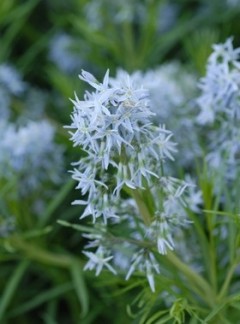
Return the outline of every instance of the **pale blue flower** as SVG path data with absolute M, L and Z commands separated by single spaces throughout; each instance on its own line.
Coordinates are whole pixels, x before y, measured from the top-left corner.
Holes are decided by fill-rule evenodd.
M 0 220 L 0 238 L 6 237 L 10 235 L 15 229 L 15 221 L 14 217 L 10 217 L 6 218 L 7 217 L 1 217 Z
M 192 164 L 192 162 L 196 157 L 201 155 L 201 150 L 198 138 L 198 130 L 194 121 L 195 116 L 197 115 L 193 100 L 197 94 L 196 78 L 193 74 L 189 72 L 179 63 L 177 61 L 166 63 L 152 70 L 147 70 L 146 72 L 136 71 L 132 73 L 131 78 L 136 85 L 143 87 L 149 91 L 149 107 L 154 114 L 153 119 L 156 124 L 166 125 L 174 134 L 174 138 L 181 138 L 178 156 L 178 164 L 185 167 Z M 126 79 L 127 72 L 119 69 L 114 79 L 119 80 L 119 83 Z M 191 141 L 189 135 L 191 132 Z
M 64 32 L 59 32 L 53 37 L 50 43 L 49 55 L 49 59 L 56 64 L 57 67 L 62 71 L 66 73 L 71 73 L 77 69 L 79 69 L 81 64 L 82 64 L 82 59 L 79 55 L 79 53 L 74 53 L 73 48 L 73 44 L 74 46 L 75 42 L 74 38 L 70 35 Z
M 149 283 L 150 289 L 151 287 L 152 292 L 155 292 L 155 288 L 154 273 L 159 274 L 160 272 L 159 266 L 155 258 L 153 253 L 148 251 L 144 249 L 139 250 L 141 251 L 136 252 L 133 256 L 131 261 L 131 265 L 128 272 L 126 276 L 126 280 L 128 280 L 135 271 L 140 271 L 140 272 L 145 274 Z
M 179 13 L 179 5 L 170 1 L 165 1 L 161 3 L 160 4 L 158 11 L 158 17 L 157 21 L 158 27 L 157 25 L 158 32 L 163 33 L 167 31 L 171 28 L 173 27 L 177 20 Z
M 146 17 L 146 10 L 145 5 L 137 0 L 133 0 L 130 2 L 127 0 L 123 0 L 120 2 L 114 2 L 110 0 L 100 0 L 96 1 L 92 0 L 88 1 L 84 7 L 84 13 L 90 28 L 94 30 L 104 29 L 106 24 L 107 24 L 106 17 L 110 18 L 113 23 L 117 24 L 125 22 L 130 22 L 141 23 Z
M 9 118 L 10 114 L 10 105 L 11 99 L 9 95 L 8 91 L 7 91 L 0 86 L 0 119 L 3 120 L 7 120 Z
M 238 0 L 226 0 L 226 4 L 231 8 L 238 7 L 240 6 L 240 4 Z
M 155 216 L 150 226 L 145 228 L 146 237 L 157 244 L 158 252 L 161 254 L 167 254 L 168 249 L 173 250 L 175 246 L 174 241 L 174 235 L 176 228 L 180 228 L 184 226 L 188 226 L 190 222 L 186 211 L 187 203 L 184 201 L 190 198 L 186 195 L 186 191 L 191 185 L 185 182 L 175 178 L 171 177 L 161 177 L 159 180 L 159 184 L 161 188 L 161 194 L 158 189 L 154 187 L 153 192 L 155 199 Z
M 155 219 L 147 230 L 146 235 L 147 237 L 156 242 L 158 251 L 161 254 L 167 254 L 168 249 L 173 251 L 174 247 L 174 242 L 172 236 L 172 229 L 167 220 L 167 216 L 162 213 L 161 214 L 156 216 L 156 218 Z
M 113 274 L 117 274 L 115 270 L 109 263 L 109 261 L 111 261 L 113 257 L 114 256 L 109 255 L 105 248 L 101 246 L 99 246 L 96 251 L 95 253 L 86 251 L 83 251 L 83 252 L 89 259 L 89 260 L 84 267 L 84 270 L 92 270 L 96 269 L 96 275 L 97 277 L 105 266 L 108 270 L 110 270 Z
M 48 96 L 46 91 L 31 87 L 30 85 L 23 81 L 20 74 L 14 67 L 9 64 L 5 63 L 6 64 L 0 64 L 0 118 L 7 120 L 14 120 L 19 125 L 23 125 L 30 120 L 34 120 L 34 121 L 42 119 L 44 114 Z
M 16 96 L 20 96 L 23 94 L 27 87 L 26 83 L 23 82 L 21 76 L 14 67 L 9 64 L 3 63 L 5 64 L 0 64 L 0 118 L 3 120 L 8 120 L 11 114 L 11 107 L 12 99 Z
M 22 94 L 25 90 L 26 89 L 26 85 L 22 80 L 21 76 L 20 75 L 16 70 L 15 68 L 8 64 L 1 64 L 0 67 L 0 86 L 1 88 L 5 88 L 10 94 L 14 95 L 18 95 Z
M 185 182 L 189 184 L 188 189 L 188 194 L 185 198 L 185 200 L 187 208 L 196 213 L 200 212 L 200 207 L 203 203 L 202 191 L 198 188 L 193 178 L 188 174 L 185 177 Z

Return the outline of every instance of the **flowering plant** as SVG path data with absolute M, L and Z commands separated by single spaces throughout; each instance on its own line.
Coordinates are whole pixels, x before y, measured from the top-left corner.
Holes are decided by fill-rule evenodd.
M 96 268 L 98 275 L 105 264 L 113 273 L 117 272 L 108 264 L 110 260 L 114 262 L 114 258 L 110 247 L 117 249 L 119 236 L 108 237 L 108 224 L 115 229 L 124 223 L 128 231 L 127 237 L 120 238 L 120 245 L 124 241 L 134 253 L 129 262 L 130 268 L 126 276 L 127 280 L 138 267 L 146 274 L 152 291 L 155 291 L 153 273 L 160 271 L 151 249 L 155 242 L 159 254 L 166 254 L 168 249 L 173 251 L 174 247 L 173 233 L 178 230 L 179 224 L 184 226 L 188 223 L 183 195 L 189 184 L 164 174 L 164 165 L 167 160 L 173 160 L 173 155 L 176 151 L 176 145 L 172 140 L 173 133 L 162 126 L 153 125 L 150 118 L 155 114 L 149 109 L 149 102 L 146 89 L 135 87 L 129 75 L 122 81 L 111 79 L 107 70 L 103 83 L 99 83 L 90 73 L 83 71 L 80 77 L 95 89 L 92 93 L 86 91 L 84 101 L 80 101 L 76 95 L 74 102 L 74 111 L 72 115 L 71 134 L 74 145 L 80 145 L 87 155 L 74 165 L 73 178 L 78 181 L 77 188 L 81 190 L 83 196 L 87 194 L 86 200 L 76 200 L 74 204 L 87 205 L 81 217 L 92 216 L 95 227 L 96 233 L 86 236 L 94 241 L 88 247 L 97 248 L 95 253 L 91 252 L 84 252 L 89 258 L 86 269 Z M 96 230 L 101 223 L 100 231 Z M 122 197 L 125 192 L 126 198 Z
M 127 280 L 132 277 L 130 287 L 141 286 L 144 292 L 140 294 L 144 306 L 140 313 L 141 323 L 152 323 L 158 319 L 160 324 L 172 319 L 176 323 L 183 323 L 185 316 L 192 318 L 191 324 L 197 321 L 204 323 L 214 318 L 223 319 L 218 306 L 227 307 L 228 303 L 235 302 L 238 296 L 225 298 L 238 260 L 237 255 L 231 260 L 225 261 L 229 268 L 227 278 L 217 278 L 217 268 L 223 266 L 218 259 L 224 239 L 218 232 L 227 231 L 228 225 L 219 225 L 219 196 L 209 189 L 213 187 L 206 168 L 199 175 L 200 192 L 188 177 L 183 180 L 170 173 L 176 163 L 174 158 L 177 153 L 177 145 L 174 141 L 174 134 L 163 124 L 158 125 L 148 90 L 140 85 L 139 80 L 122 71 L 120 77 L 110 78 L 108 70 L 100 83 L 90 72 L 82 71 L 80 78 L 93 88 L 93 92 L 86 90 L 83 101 L 75 94 L 72 122 L 68 127 L 74 146 L 81 146 L 81 159 L 73 164 L 72 176 L 78 183 L 76 188 L 80 189 L 82 198 L 73 202 L 84 207 L 81 219 L 85 219 L 87 226 L 80 226 L 84 239 L 88 241 L 83 252 L 88 259 L 84 270 L 95 270 L 97 277 L 105 269 Z M 159 297 L 166 298 L 164 302 L 169 311 L 154 312 L 153 310 L 159 302 Z M 154 294 L 150 303 L 146 302 L 150 292 Z M 134 284 L 133 278 L 144 278 Z M 203 91 L 206 80 L 199 84 Z M 197 119 L 201 122 L 204 110 Z M 198 103 L 203 106 L 203 101 L 199 98 Z M 209 233 L 203 232 L 206 225 Z M 149 288 L 143 283 L 147 280 Z M 63 225 L 72 226 L 63 221 Z M 163 282 L 168 281 L 167 287 Z

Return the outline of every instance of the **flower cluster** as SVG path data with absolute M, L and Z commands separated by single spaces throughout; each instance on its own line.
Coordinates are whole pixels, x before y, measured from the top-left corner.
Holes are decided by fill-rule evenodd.
M 0 229 L 0 237 L 7 237 L 13 232 L 31 227 L 36 218 L 30 216 L 32 213 L 38 217 L 41 216 L 50 197 L 56 189 L 56 185 L 60 184 L 63 178 L 61 174 L 63 170 L 63 147 L 55 143 L 55 128 L 45 117 L 47 102 L 49 93 L 34 87 L 23 80 L 22 76 L 15 67 L 7 63 L 2 63 L 0 66 L 0 172 L 1 194 Z
M 26 85 L 22 80 L 20 75 L 13 67 L 8 64 L 1 64 L 0 67 L 0 108 L 1 106 L 0 113 L 0 118 L 5 119 L 9 118 L 10 112 L 10 107 L 11 101 L 13 96 L 19 96 L 25 91 Z
M 138 24 L 142 25 L 148 18 L 148 4 L 138 0 L 133 0 L 130 2 L 126 0 L 122 0 L 121 2 L 115 2 L 107 0 L 103 0 L 95 1 L 90 0 L 84 7 L 84 13 L 88 23 L 94 30 L 104 29 L 105 25 L 108 20 L 107 18 L 111 19 L 115 25 L 119 25 L 125 22 L 131 23 Z M 155 13 L 154 11 L 156 22 L 156 28 L 159 33 L 165 32 L 175 25 L 177 18 L 179 14 L 179 6 L 175 4 L 170 1 L 166 1 L 163 3 L 155 3 Z
M 51 62 L 52 62 L 62 71 L 69 74 L 78 69 L 82 63 L 82 60 L 77 53 L 74 52 L 74 44 L 76 43 L 73 37 L 68 34 L 64 32 L 57 32 L 59 33 L 55 34 L 51 41 L 49 51 L 49 58 Z
M 202 153 L 198 141 L 198 134 L 194 120 L 196 113 L 193 99 L 196 94 L 197 87 L 195 86 L 196 82 L 196 78 L 193 74 L 188 72 L 177 62 L 168 62 L 153 70 L 148 70 L 145 72 L 137 71 L 132 74 L 131 77 L 135 84 L 140 87 L 142 86 L 149 90 L 149 108 L 155 113 L 154 122 L 164 124 L 173 131 L 176 138 L 181 138 L 180 154 L 178 156 L 178 164 L 184 166 L 191 165 L 193 160 Z M 127 73 L 122 70 L 118 70 L 115 79 L 121 82 L 126 78 Z M 187 135 L 191 133 L 191 140 Z
M 80 78 L 91 86 L 95 91 L 86 91 L 82 101 L 75 95 L 73 112 L 71 116 L 72 122 L 70 126 L 66 126 L 69 130 L 74 146 L 80 146 L 84 153 L 79 162 L 74 163 L 75 168 L 72 172 L 72 177 L 79 182 L 76 189 L 80 189 L 83 199 L 74 201 L 74 204 L 86 206 L 80 218 L 91 216 L 96 229 L 102 222 L 107 230 L 89 238 L 95 241 L 86 248 L 96 248 L 95 253 L 87 251 L 83 252 L 89 259 L 85 269 L 96 269 L 97 276 L 105 265 L 114 274 L 116 270 L 110 265 L 113 258 L 112 249 L 129 240 L 138 247 L 145 243 L 146 248 L 138 250 L 135 246 L 135 257 L 130 261 L 131 267 L 126 277 L 128 279 L 135 269 L 145 273 L 151 288 L 154 292 L 153 272 L 160 273 L 152 250 L 155 246 L 160 254 L 166 254 L 168 249 L 174 250 L 174 234 L 175 228 L 188 224 L 183 196 L 188 184 L 180 179 L 164 176 L 164 167 L 167 160 L 173 161 L 176 150 L 176 144 L 172 140 L 173 134 L 162 125 L 158 126 L 151 121 L 154 114 L 149 107 L 149 98 L 148 91 L 139 85 L 127 74 L 122 78 L 110 78 L 107 70 L 102 83 L 91 74 L 83 70 Z M 111 233 L 111 227 L 124 227 L 124 237 Z
M 7 237 L 9 234 L 15 230 L 15 221 L 14 217 L 5 217 L 1 216 L 0 219 L 0 238 Z
M 144 86 L 149 92 L 150 104 L 150 109 L 157 114 L 155 118 L 163 123 L 171 123 L 171 117 L 175 118 L 174 114 L 180 115 L 183 114 L 183 107 L 189 108 L 187 104 L 193 97 L 196 90 L 194 84 L 196 80 L 194 75 L 184 70 L 178 62 L 168 62 L 152 70 L 148 70 L 145 72 L 137 71 L 132 74 L 131 77 L 138 86 Z M 126 76 L 126 72 L 119 69 L 117 72 L 116 79 L 124 80 Z
M 213 45 L 213 51 L 208 60 L 206 76 L 200 80 L 199 86 L 201 90 L 201 95 L 197 100 L 200 111 L 198 118 L 198 122 L 202 125 L 209 125 L 209 145 L 207 159 L 212 167 L 217 170 L 221 167 L 226 168 L 223 172 L 227 175 L 227 179 L 232 179 L 236 176 L 237 166 L 239 166 L 240 140 L 240 132 L 239 128 L 240 116 L 240 48 L 234 49 L 233 44 L 233 38 L 228 38 L 225 43 Z
M 38 119 L 42 119 L 47 101 L 47 93 L 31 86 L 27 83 L 23 81 L 22 76 L 12 65 L 5 63 L 0 64 L 0 116 L 1 120 L 16 120 L 18 124 L 21 124 L 29 119 L 34 120 Z
M 4 88 L 9 91 L 9 93 L 13 94 L 14 95 L 18 95 L 22 93 L 25 89 L 26 85 L 22 80 L 20 74 L 11 66 L 7 64 L 1 64 L 0 67 L 0 82 L 1 88 Z
M 39 185 L 49 180 L 56 183 L 61 179 L 60 175 L 60 171 L 62 168 L 62 148 L 54 143 L 54 128 L 48 121 L 35 122 L 31 121 L 24 126 L 17 127 L 16 125 L 9 123 L 5 121 L 1 121 L 0 126 L 0 134 L 1 138 L 0 145 L 0 149 L 1 153 L 0 158 L 0 178 L 8 180 L 8 181 L 17 177 L 20 179 L 20 193 L 24 195 L 28 194 L 33 190 L 37 189 Z
M 208 60 L 206 77 L 202 78 L 199 84 L 202 94 L 198 99 L 197 102 L 200 108 L 200 113 L 198 117 L 198 120 L 200 124 L 212 123 L 221 117 L 235 118 L 240 119 L 239 98 L 239 83 L 240 63 L 238 60 L 240 56 L 240 48 L 234 49 L 232 43 L 233 39 L 229 38 L 224 44 L 219 44 L 213 45 L 213 51 Z
M 72 123 L 69 127 L 74 145 L 80 145 L 87 155 L 74 165 L 78 166 L 73 172 L 73 178 L 79 182 L 77 188 L 81 190 L 83 195 L 88 194 L 88 201 L 77 201 L 77 203 L 87 204 L 87 210 L 99 217 L 108 210 L 105 220 L 115 214 L 112 210 L 115 202 L 119 198 L 121 189 L 126 186 L 131 189 L 144 188 L 144 182 L 151 186 L 153 179 L 159 179 L 158 171 L 161 167 L 161 163 L 167 158 L 173 159 L 172 155 L 176 150 L 176 144 L 171 141 L 172 133 L 163 127 L 154 126 L 149 120 L 153 114 L 148 107 L 147 93 L 145 89 L 135 88 L 129 76 L 125 79 L 124 83 L 114 82 L 112 87 L 109 82 L 108 71 L 101 84 L 90 74 L 83 71 L 81 78 L 94 87 L 96 91 L 92 93 L 86 92 L 84 101 L 80 101 L 76 96 L 74 102 L 74 111 L 72 115 Z M 116 181 L 112 181 L 112 175 L 105 171 L 111 168 L 114 170 Z M 102 207 L 98 206 L 100 200 Z
M 91 26 L 91 28 L 96 29 L 104 28 L 104 24 L 105 22 L 106 16 L 110 16 L 112 20 L 113 20 L 115 24 L 119 24 L 126 21 L 131 22 L 135 21 L 138 23 L 145 19 L 146 15 L 146 9 L 143 3 L 135 0 L 131 2 L 124 0 L 120 2 L 114 2 L 107 0 L 100 0 L 96 2 L 91 0 L 87 2 L 87 3 L 84 7 L 84 12 L 88 22 Z

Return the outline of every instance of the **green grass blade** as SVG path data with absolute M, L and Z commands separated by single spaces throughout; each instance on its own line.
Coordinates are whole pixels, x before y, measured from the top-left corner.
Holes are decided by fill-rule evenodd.
M 167 322 L 171 319 L 171 316 L 169 315 L 164 316 L 161 320 L 159 319 L 158 318 L 163 315 L 163 314 L 167 312 L 165 311 L 161 311 L 157 313 L 152 316 L 146 323 L 147 324 L 163 324 Z
M 23 260 L 18 266 L 10 279 L 7 283 L 6 287 L 2 295 L 0 303 L 0 323 L 3 318 L 6 310 L 18 286 L 18 285 L 22 278 L 25 272 L 29 265 L 29 261 L 27 260 Z
M 48 290 L 43 292 L 40 294 L 35 298 L 27 302 L 16 308 L 11 312 L 9 313 L 8 317 L 14 317 L 27 312 L 39 306 L 40 305 L 58 297 L 68 292 L 73 289 L 73 284 L 68 282 L 61 285 Z
M 73 180 L 69 180 L 59 191 L 54 198 L 47 207 L 42 217 L 41 217 L 39 222 L 40 226 L 44 226 L 48 221 L 53 212 L 54 212 L 74 186 L 74 182 Z
M 89 298 L 85 284 L 81 266 L 79 262 L 75 260 L 72 263 L 71 268 L 71 272 L 72 278 L 74 285 L 75 290 L 81 305 L 82 309 L 82 317 L 86 316 L 87 312 L 88 314 L 89 304 Z
M 212 320 L 217 314 L 219 314 L 226 305 L 226 301 L 225 303 L 220 303 L 222 304 L 218 305 L 215 307 L 213 309 L 210 313 L 204 320 L 204 321 L 208 323 L 208 321 Z
M 16 37 L 19 35 L 21 30 L 33 9 L 38 4 L 39 0 L 30 0 L 32 1 L 27 1 L 24 3 L 18 6 L 16 6 L 14 10 L 10 11 L 11 12 L 4 17 L 6 18 L 1 20 L 1 25 L 8 25 L 6 31 L 1 39 L 1 49 L 0 58 L 1 60 L 5 60 L 6 58 L 12 50 L 12 45 Z

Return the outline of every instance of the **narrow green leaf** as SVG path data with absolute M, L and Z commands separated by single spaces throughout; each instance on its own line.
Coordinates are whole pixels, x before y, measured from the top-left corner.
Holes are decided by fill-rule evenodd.
M 232 307 L 239 310 L 240 312 L 240 304 L 238 303 L 231 303 L 231 307 Z
M 226 305 L 226 302 L 225 302 L 221 304 L 216 306 L 209 314 L 204 320 L 206 322 L 210 321 L 212 319 L 218 314 L 219 314 Z
M 36 5 L 38 4 L 39 0 L 30 0 L 32 1 L 27 1 L 17 6 L 5 16 L 5 20 L 2 21 L 2 24 L 9 24 L 6 31 L 1 39 L 1 48 L 0 59 L 5 60 L 11 51 L 12 50 L 11 46 L 14 40 L 19 34 L 22 27 L 25 24 L 28 17 Z
M 45 211 L 39 221 L 40 226 L 44 226 L 48 221 L 53 212 L 54 212 L 64 199 L 73 187 L 74 186 L 74 182 L 73 180 L 69 180 L 59 191 L 54 198 L 47 207 Z
M 73 289 L 73 284 L 68 282 L 61 285 L 45 291 L 41 293 L 31 300 L 23 304 L 16 308 L 8 314 L 9 318 L 17 316 L 24 313 L 28 312 L 33 309 L 44 303 L 48 302 L 48 301 L 59 297 L 59 296 L 64 294 Z
M 164 311 L 160 311 L 154 314 L 146 323 L 147 324 L 163 324 L 167 322 L 171 319 L 171 316 L 169 314 L 165 316 L 164 317 L 164 318 L 157 320 L 160 316 L 165 315 L 163 314 L 167 312 L 166 310 Z
M 57 223 L 61 225 L 66 227 L 70 227 L 82 232 L 95 233 L 96 233 L 96 230 L 93 228 L 89 228 L 91 227 L 75 224 L 73 224 L 63 220 L 57 220 Z
M 82 317 L 86 316 L 87 312 L 88 314 L 89 304 L 89 298 L 86 287 L 83 275 L 82 270 L 80 263 L 76 260 L 74 260 L 71 265 L 70 268 L 71 273 L 73 282 L 74 283 L 74 287 L 82 308 Z
M 1 298 L 0 303 L 0 323 L 3 318 L 6 310 L 19 284 L 25 272 L 29 265 L 29 261 L 27 260 L 23 260 L 18 266 L 11 277 L 10 276 L 10 280 L 7 283 L 4 291 Z
M 25 232 L 20 236 L 25 239 L 33 238 L 45 235 L 51 232 L 52 230 L 52 226 L 47 226 L 47 227 L 40 229 L 36 229 L 29 231 Z
M 24 53 L 22 54 L 17 63 L 17 66 L 21 69 L 22 73 L 26 74 L 28 72 L 33 68 L 32 63 L 36 60 L 38 55 L 45 50 L 48 45 L 48 43 L 52 33 L 52 29 L 46 33 L 42 35 L 33 43 L 32 43 L 30 48 Z

